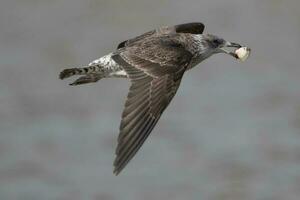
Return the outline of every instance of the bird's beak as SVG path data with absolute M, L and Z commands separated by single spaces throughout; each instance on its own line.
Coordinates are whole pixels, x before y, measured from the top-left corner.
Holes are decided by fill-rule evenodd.
M 231 42 L 226 42 L 225 46 L 227 47 L 231 47 L 238 48 L 242 47 L 240 44 Z
M 234 48 L 234 50 L 238 49 L 242 47 L 240 44 L 232 42 L 226 42 L 224 46 L 220 48 L 221 51 L 232 56 L 236 58 L 238 58 L 235 52 L 233 52 L 226 48 Z

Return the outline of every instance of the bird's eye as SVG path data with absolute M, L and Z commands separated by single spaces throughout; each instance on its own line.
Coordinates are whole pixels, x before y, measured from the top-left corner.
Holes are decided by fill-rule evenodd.
M 215 39 L 213 40 L 212 41 L 213 45 L 216 47 L 220 45 L 221 43 L 222 45 L 222 43 L 221 39 Z

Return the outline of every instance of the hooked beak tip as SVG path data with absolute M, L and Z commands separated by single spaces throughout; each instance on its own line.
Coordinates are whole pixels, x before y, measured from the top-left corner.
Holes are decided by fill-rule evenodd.
M 226 42 L 226 43 L 222 49 L 221 47 L 221 51 L 222 51 L 227 54 L 230 55 L 235 58 L 239 58 L 238 57 L 235 52 L 233 52 L 228 49 L 226 49 L 226 47 L 238 49 L 242 47 L 240 44 L 232 42 Z
M 240 44 L 232 42 L 227 42 L 225 46 L 228 47 L 241 48 L 242 46 Z

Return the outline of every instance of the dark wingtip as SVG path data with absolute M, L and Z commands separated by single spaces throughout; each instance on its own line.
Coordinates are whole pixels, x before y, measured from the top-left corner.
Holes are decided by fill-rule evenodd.
M 205 26 L 203 23 L 199 22 L 191 22 L 193 23 L 188 23 L 176 25 L 175 28 L 177 33 L 185 33 L 198 34 L 202 34 L 204 30 Z
M 128 40 L 122 42 L 117 46 L 117 50 L 118 49 L 125 47 L 125 45 Z
M 120 171 L 119 171 L 115 169 L 113 172 L 114 175 L 117 176 L 119 175 Z
M 120 166 L 116 166 L 114 163 L 114 169 L 113 174 L 116 176 L 118 176 L 122 170 L 124 168 L 120 168 Z

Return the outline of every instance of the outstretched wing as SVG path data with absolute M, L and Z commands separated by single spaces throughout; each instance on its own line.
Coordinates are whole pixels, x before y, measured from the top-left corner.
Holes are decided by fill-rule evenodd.
M 124 68 L 132 82 L 125 105 L 120 126 L 120 133 L 118 139 L 118 145 L 116 151 L 116 158 L 114 162 L 114 173 L 117 174 L 121 171 L 137 152 L 151 132 L 158 121 L 161 115 L 174 96 L 179 86 L 180 82 L 185 70 L 191 59 L 191 54 L 182 48 L 161 45 L 157 45 L 156 49 L 159 53 L 151 50 L 151 46 L 147 50 L 138 48 L 133 51 L 128 50 L 112 57 L 113 59 Z
M 202 34 L 204 30 L 205 27 L 203 23 L 199 22 L 194 22 L 192 23 L 188 23 L 176 25 L 175 26 L 176 33 L 183 33 L 198 34 Z
M 153 31 L 149 31 L 141 35 L 131 39 L 123 41 L 124 42 L 119 43 L 117 49 L 119 49 L 134 43 L 142 40 L 149 37 L 153 36 L 156 32 L 155 30 L 151 30 Z
M 138 42 L 144 39 L 155 36 L 156 35 L 164 34 L 179 33 L 201 34 L 203 33 L 205 27 L 203 23 L 199 22 L 191 22 L 193 23 L 188 23 L 180 24 L 173 26 L 169 26 L 158 28 L 157 30 L 153 30 L 145 33 L 141 35 L 131 39 L 123 41 L 118 45 L 117 49 L 123 48 L 123 47 L 131 45 L 136 42 Z

